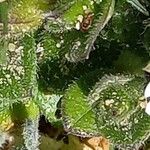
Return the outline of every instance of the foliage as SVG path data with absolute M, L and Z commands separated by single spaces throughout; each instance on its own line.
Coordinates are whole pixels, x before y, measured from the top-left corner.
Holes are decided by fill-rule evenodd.
M 150 2 L 146 0 L 124 0 L 120 1 L 114 0 L 56 0 L 46 0 L 42 1 L 36 0 L 14 0 L 10 1 L 4 0 L 0 2 L 0 47 L 1 51 L 0 58 L 0 128 L 2 133 L 0 138 L 3 142 L 9 138 L 5 134 L 14 124 L 22 127 L 22 144 L 15 147 L 16 149 L 39 150 L 39 141 L 40 137 L 38 128 L 39 124 L 40 115 L 44 115 L 52 125 L 58 128 L 63 127 L 67 134 L 72 134 L 83 137 L 103 136 L 109 139 L 112 145 L 122 149 L 134 149 L 142 143 L 146 142 L 149 137 L 150 129 L 149 125 L 150 119 L 143 109 L 141 99 L 146 82 L 141 69 L 148 63 L 150 52 L 150 41 L 149 36 L 150 28 L 149 10 L 150 6 Z M 0 147 L 4 146 L 2 142 Z

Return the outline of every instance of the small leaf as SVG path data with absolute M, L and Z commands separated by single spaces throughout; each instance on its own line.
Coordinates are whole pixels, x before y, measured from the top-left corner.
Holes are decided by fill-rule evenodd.
M 93 26 L 90 32 L 89 31 L 89 36 L 86 42 L 86 44 L 87 44 L 85 48 L 87 52 L 87 58 L 91 50 L 93 45 L 99 34 L 103 29 L 111 18 L 113 14 L 115 5 L 115 0 L 109 0 L 109 1 L 107 0 L 107 1 L 100 3 L 100 5 L 102 9 L 100 13 L 100 15 Z
M 59 121 L 59 119 L 57 119 L 55 114 L 57 109 L 57 105 L 61 97 L 60 95 L 54 95 L 56 94 L 49 95 L 39 94 L 39 97 L 37 103 L 39 105 L 41 112 L 46 118 L 49 122 L 54 123 L 55 123 Z
M 83 136 L 90 136 L 90 134 L 97 135 L 96 129 L 97 130 L 95 118 L 94 114 L 91 107 L 90 106 L 86 101 L 86 97 L 84 95 L 82 91 L 82 89 L 80 89 L 80 85 L 76 84 L 74 84 L 74 85 L 70 87 L 66 93 L 64 100 L 63 109 L 63 118 L 65 130 L 70 133 Z
M 104 0 L 106 1 L 102 1 L 99 5 L 99 10 L 97 10 L 95 15 L 94 16 L 94 21 L 91 28 L 88 33 L 79 33 L 79 31 L 75 34 L 80 35 L 73 41 L 72 46 L 71 48 L 70 46 L 70 52 L 66 54 L 66 57 L 69 61 L 74 62 L 80 61 L 84 59 L 88 59 L 89 57 L 89 55 L 93 47 L 93 45 L 99 34 L 106 25 L 112 16 L 114 11 L 115 1 L 116 0 Z M 100 12 L 97 12 L 98 11 Z
M 147 16 L 149 16 L 149 13 L 146 9 L 139 1 L 140 0 L 127 0 L 128 4 L 129 3 L 138 10 L 142 13 Z
M 102 71 L 94 71 L 96 72 L 92 72 L 87 75 L 82 77 L 81 79 L 69 86 L 68 90 L 66 91 L 65 95 L 62 100 L 62 116 L 64 124 L 64 126 L 66 131 L 76 135 L 82 136 L 89 137 L 92 135 L 98 135 L 95 117 L 94 113 L 91 107 L 87 102 L 87 96 L 90 89 L 94 84 L 103 73 Z

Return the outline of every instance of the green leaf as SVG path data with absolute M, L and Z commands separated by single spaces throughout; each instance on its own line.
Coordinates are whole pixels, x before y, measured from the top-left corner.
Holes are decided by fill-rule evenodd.
M 7 55 L 6 55 L 8 48 L 8 43 L 7 36 L 2 36 L 4 37 L 0 38 L 0 51 L 1 49 L 0 58 L 0 65 L 6 65 L 7 59 Z
M 3 2 L 0 2 L 0 27 L 2 23 L 2 32 L 0 30 L 0 36 L 1 36 L 1 33 L 2 35 L 2 37 L 1 37 L 0 38 L 0 51 L 1 49 L 0 56 L 0 64 L 5 64 L 6 62 L 6 54 L 8 47 L 8 45 L 7 36 L 6 36 L 8 32 L 8 16 L 9 6 L 9 2 L 5 1 L 1 1 Z
M 0 3 L 0 22 L 4 23 L 3 24 L 3 34 L 7 34 L 8 30 L 8 17 L 9 3 L 6 1 L 4 1 Z
M 98 5 L 98 9 L 96 8 L 94 8 L 98 10 L 96 10 L 96 14 L 94 16 L 94 20 L 91 29 L 89 29 L 88 33 L 79 33 L 82 31 L 76 31 L 76 38 L 72 43 L 72 44 L 69 49 L 70 49 L 70 53 L 69 51 L 66 55 L 66 57 L 69 61 L 74 62 L 80 61 L 84 59 L 88 59 L 89 57 L 89 55 L 93 47 L 93 45 L 99 34 L 103 29 L 106 25 L 112 16 L 114 11 L 115 1 L 116 0 L 105 0 L 107 1 L 103 1 Z
M 109 138 L 113 143 L 120 144 L 131 144 L 139 142 L 143 140 L 145 140 L 145 135 L 147 135 L 149 128 L 150 130 L 149 125 L 146 124 L 145 120 L 149 117 L 144 111 L 142 107 L 140 107 L 140 97 L 142 96 L 143 92 L 143 84 L 144 80 L 142 77 L 126 76 L 122 76 L 118 75 L 120 76 L 110 76 L 102 78 L 96 85 L 92 92 L 90 93 L 89 97 L 90 103 L 92 99 L 92 101 L 96 116 L 97 124 L 98 129 L 101 134 L 107 138 Z M 143 123 L 145 127 L 143 129 L 142 123 Z M 141 132 L 141 128 L 142 126 L 143 130 Z
M 36 96 L 37 91 L 36 72 L 36 60 L 35 47 L 35 43 L 34 38 L 30 35 L 27 34 L 23 37 L 22 42 L 18 41 L 17 42 L 17 43 L 10 42 L 9 45 L 9 49 L 7 52 L 7 64 L 5 65 L 1 65 L 0 72 L 0 109 L 4 109 L 4 107 L 8 107 L 13 103 L 19 101 L 23 101 L 26 99 Z
M 70 133 L 81 136 L 85 136 L 98 135 L 95 117 L 95 115 L 93 111 L 91 106 L 88 104 L 87 100 L 87 96 L 90 89 L 98 79 L 103 73 L 102 71 L 95 71 L 97 72 L 92 72 L 85 76 L 84 76 L 79 80 L 75 82 L 71 85 L 68 88 L 62 100 L 62 116 L 65 130 Z
M 96 123 L 94 114 L 91 107 L 90 106 L 86 101 L 86 98 L 83 93 L 78 84 L 74 84 L 74 85 L 70 87 L 66 93 L 65 98 L 63 104 L 63 114 L 62 112 L 64 124 L 65 129 L 68 133 L 72 133 L 78 135 L 85 136 L 96 135 L 98 134 L 97 131 Z
M 34 99 L 29 99 L 29 101 L 24 103 L 21 102 L 15 103 L 10 107 L 10 112 L 12 120 L 16 123 L 21 123 L 25 121 L 27 119 L 33 119 L 37 118 L 37 117 L 39 114 L 39 108 Z
M 149 131 L 150 127 L 146 121 L 149 117 L 140 106 L 140 98 L 143 93 L 143 85 L 144 79 L 141 77 L 129 75 L 123 75 L 117 74 L 119 75 L 114 75 L 106 76 L 102 77 L 99 82 L 95 82 L 95 86 L 91 89 L 94 82 L 91 83 L 93 84 L 89 84 L 93 78 L 89 77 L 86 81 L 84 77 L 71 85 L 69 87 L 65 94 L 63 101 L 62 108 L 62 112 L 65 130 L 68 132 L 82 136 L 101 135 L 107 138 L 112 142 L 116 144 L 125 145 L 135 143 L 140 141 L 145 140 L 145 135 L 147 135 Z M 89 90 L 89 85 L 91 86 Z
M 127 0 L 128 4 L 129 3 L 138 10 L 142 13 L 147 16 L 149 16 L 149 13 L 146 9 L 139 1 L 140 0 Z
M 65 21 L 66 22 L 69 24 L 75 24 L 75 22 L 76 22 L 79 15 L 83 15 L 84 14 L 84 10 L 83 7 L 86 6 L 89 11 L 91 10 L 92 12 L 93 7 L 92 9 L 93 5 L 92 6 L 90 2 L 92 1 L 89 0 L 76 0 L 69 9 L 65 12 L 64 11 L 63 18 Z
M 22 33 L 34 31 L 41 25 L 42 21 L 42 14 L 43 10 L 40 9 L 40 7 L 42 3 L 40 1 L 36 0 L 28 1 L 30 0 L 12 0 L 11 3 L 11 8 L 9 14 L 9 21 L 10 31 L 13 36 L 17 36 L 22 35 Z
M 117 71 L 120 72 L 127 72 L 133 74 L 143 74 L 143 72 L 141 68 L 143 68 L 145 65 L 147 61 L 144 61 L 145 58 L 144 58 L 140 56 L 135 53 L 128 50 L 124 50 L 119 56 L 119 57 L 116 61 L 115 59 L 114 65 Z
M 39 94 L 39 97 L 37 103 L 39 105 L 41 112 L 46 118 L 49 122 L 54 123 L 56 123 L 60 120 L 58 119 L 57 119 L 55 114 L 57 109 L 57 105 L 61 97 L 62 96 L 53 94 L 49 95 Z

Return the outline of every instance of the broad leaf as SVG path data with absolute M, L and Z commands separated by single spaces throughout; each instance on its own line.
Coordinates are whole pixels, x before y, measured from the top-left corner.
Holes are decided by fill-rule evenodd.
M 113 75 L 109 76 L 105 76 L 100 79 L 96 84 L 90 92 L 88 87 L 94 84 L 89 84 L 93 78 L 89 78 L 86 80 L 83 78 L 72 85 L 67 90 L 63 100 L 63 116 L 64 126 L 67 131 L 81 136 L 102 135 L 110 139 L 113 143 L 118 144 L 130 144 L 140 142 L 141 140 L 145 140 L 145 135 L 147 135 L 150 129 L 149 124 L 149 117 L 144 111 L 142 107 L 140 107 L 140 98 L 143 93 L 143 83 L 144 81 L 142 77 L 137 77 L 129 75 L 118 75 L 116 76 Z
M 79 80 L 71 85 L 69 87 L 65 94 L 65 95 L 62 100 L 62 116 L 64 124 L 65 130 L 70 133 L 72 133 L 76 135 L 88 137 L 92 135 L 98 135 L 95 117 L 95 115 L 93 111 L 91 106 L 88 104 L 87 99 L 88 93 L 92 87 L 98 79 L 104 73 L 101 71 L 97 71 L 95 72 L 90 73 L 87 75 L 82 77 L 81 80 Z
M 63 110 L 63 114 L 62 112 L 64 125 L 66 131 L 73 134 L 87 137 L 92 135 L 96 135 L 98 134 L 97 129 L 95 118 L 95 116 L 89 104 L 87 103 L 86 98 L 86 97 L 80 88 L 81 85 L 80 85 L 76 83 L 68 89 L 65 96 L 62 108 Z

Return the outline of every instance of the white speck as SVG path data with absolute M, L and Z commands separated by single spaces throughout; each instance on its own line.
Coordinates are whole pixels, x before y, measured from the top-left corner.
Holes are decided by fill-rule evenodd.
M 16 44 L 10 43 L 9 43 L 8 47 L 9 51 L 15 51 L 16 46 L 14 45 Z
M 81 15 L 80 14 L 77 18 L 78 21 L 81 22 L 83 21 L 83 16 Z
M 145 99 L 146 98 L 150 97 L 150 82 L 149 82 L 145 89 L 144 94 Z
M 144 102 L 142 102 L 138 105 L 143 109 L 145 109 L 147 104 L 145 100 Z
M 67 25 L 65 25 L 65 27 L 67 30 L 71 30 L 73 28 L 71 26 Z
M 94 3 L 94 1 L 91 1 L 90 4 L 93 5 Z
M 120 97 L 116 97 L 117 100 L 121 98 Z
M 113 103 L 114 103 L 114 100 L 112 98 L 111 100 L 107 100 L 105 101 L 105 105 L 108 106 Z
M 43 51 L 44 51 L 44 49 L 41 45 L 41 44 L 40 42 L 37 46 L 36 52 L 39 53 Z
M 24 47 L 23 46 L 19 46 L 15 51 L 16 53 L 20 53 L 23 49 Z
M 5 75 L 6 78 L 10 78 L 10 75 L 8 74 Z
M 122 105 L 125 105 L 127 103 L 123 102 L 122 101 Z
M 27 29 L 23 28 L 22 31 L 23 33 L 27 32 Z
M 78 41 L 76 42 L 77 46 L 80 46 L 82 44 L 80 43 L 82 42 Z
M 20 76 L 16 76 L 14 77 L 16 80 L 20 80 L 21 79 Z
M 85 5 L 83 5 L 83 10 L 87 10 L 87 6 Z
M 80 30 L 80 22 L 77 22 L 75 28 L 78 30 Z
M 63 44 L 64 43 L 64 39 L 63 41 L 62 39 L 60 43 Z
M 60 48 L 61 46 L 60 42 L 59 44 L 58 42 L 56 45 L 57 48 Z
M 112 95 L 117 95 L 117 93 L 115 92 L 113 92 Z

